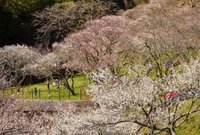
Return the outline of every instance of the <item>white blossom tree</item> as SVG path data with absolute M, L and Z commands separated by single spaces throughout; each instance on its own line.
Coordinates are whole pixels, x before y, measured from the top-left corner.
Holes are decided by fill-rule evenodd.
M 37 58 L 39 57 L 39 53 L 33 49 L 28 47 L 24 45 L 12 45 L 10 46 L 6 46 L 0 49 L 0 73 L 2 77 L 16 86 L 20 86 L 21 84 L 24 80 L 27 74 L 23 69 L 26 65 L 35 63 Z
M 41 112 L 23 112 L 19 106 L 20 102 L 16 102 L 16 101 L 13 97 L 9 99 L 0 99 L 0 118 L 1 116 L 0 123 L 0 134 L 4 135 L 19 134 L 17 135 L 34 134 L 40 134 L 44 131 L 48 129 L 48 126 L 50 123 L 49 119 L 46 118 L 51 116 L 49 114 Z
M 199 86 L 200 65 L 199 61 L 194 61 L 189 64 L 181 64 L 179 67 L 180 71 L 174 73 L 170 76 L 156 80 L 153 80 L 145 75 L 145 74 L 137 76 L 132 80 L 128 78 L 119 79 L 108 72 L 101 70 L 103 72 L 94 73 L 91 75 L 94 80 L 99 80 L 99 83 L 93 84 L 88 88 L 88 93 L 93 97 L 92 101 L 97 105 L 96 109 L 83 112 L 80 113 L 76 112 L 61 113 L 56 119 L 55 124 L 51 131 L 55 134 L 98 134 L 125 134 L 123 135 L 132 134 L 138 134 L 144 131 L 143 129 L 147 128 L 150 134 L 157 134 L 164 132 L 174 135 L 176 134 L 176 129 L 186 122 L 189 116 L 193 114 L 199 114 L 200 108 L 199 99 L 200 95 Z M 176 96 L 171 96 L 166 99 L 163 98 L 164 92 L 168 94 L 176 92 Z
M 59 61 L 58 57 L 53 53 L 49 53 L 47 54 L 42 56 L 42 55 L 38 58 L 34 64 L 30 64 L 25 67 L 24 69 L 28 74 L 33 75 L 39 78 L 46 78 L 47 82 L 48 99 L 50 99 L 50 81 L 54 74 L 59 71 L 60 64 Z
M 70 75 L 70 72 L 66 71 L 62 66 L 62 65 L 66 59 L 66 57 L 61 57 L 59 51 L 58 53 L 56 48 L 55 51 L 56 52 L 49 53 L 45 55 L 41 55 L 36 61 L 38 61 L 33 64 L 30 64 L 26 66 L 23 70 L 27 72 L 28 74 L 33 75 L 39 78 L 46 78 L 47 82 L 48 99 L 49 98 L 50 100 L 50 80 L 55 79 L 63 80 L 64 78 L 64 85 L 68 91 L 69 90 L 72 94 L 73 95 L 75 95 L 75 91 L 71 88 L 69 84 L 68 79 Z M 59 48 L 58 45 L 57 47 Z

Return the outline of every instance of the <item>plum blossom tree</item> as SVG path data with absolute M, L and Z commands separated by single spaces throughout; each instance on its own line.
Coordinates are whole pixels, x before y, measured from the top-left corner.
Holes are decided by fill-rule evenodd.
M 115 75 L 119 74 L 122 68 L 127 65 L 128 57 L 133 48 L 129 45 L 130 41 L 128 24 L 125 18 L 117 16 L 109 16 L 99 19 L 87 22 L 86 27 L 87 28 L 77 33 L 73 34 L 66 38 L 64 43 L 63 44 L 67 46 L 73 46 L 74 51 L 71 51 L 71 57 L 72 59 L 67 63 L 64 65 L 68 68 L 72 68 L 82 70 L 88 70 L 100 68 L 109 67 L 110 71 Z
M 170 68 L 177 65 L 180 61 L 180 60 L 189 62 L 192 58 L 196 58 L 198 54 L 200 41 L 199 34 L 199 30 L 200 28 L 197 22 L 199 21 L 199 6 L 196 6 L 193 8 L 186 6 L 184 6 L 178 9 L 173 7 L 176 3 L 176 1 L 152 0 L 149 5 L 145 5 L 139 6 L 125 13 L 124 15 L 130 22 L 132 30 L 131 34 L 133 38 L 136 42 L 134 42 L 135 46 L 140 46 L 138 47 L 141 51 L 142 60 L 146 63 L 152 65 L 149 71 L 152 71 L 152 69 L 155 69 L 158 77 L 162 77 L 170 73 Z
M 62 67 L 62 62 L 64 58 L 59 57 L 59 53 L 55 53 L 53 52 L 45 55 L 41 55 L 36 61 L 38 61 L 33 64 L 30 64 L 26 66 L 23 70 L 27 72 L 28 74 L 33 75 L 39 78 L 46 78 L 47 82 L 48 99 L 49 98 L 50 100 L 50 80 L 55 78 L 60 79 L 58 80 L 64 79 L 69 76 L 68 72 L 65 71 Z M 65 81 L 64 86 L 71 91 L 72 95 L 76 95 L 75 94 L 74 90 L 70 88 L 68 81 Z
M 78 68 L 75 68 L 69 66 L 69 64 L 67 68 L 66 65 L 66 63 L 70 61 L 71 61 L 72 57 L 72 56 L 74 49 L 71 45 L 65 46 L 61 43 L 54 43 L 53 46 L 53 51 L 56 56 L 57 56 L 60 61 L 60 63 L 61 67 L 60 65 L 59 75 L 61 80 L 63 81 L 64 85 L 68 91 L 69 90 L 72 94 L 73 95 L 77 94 L 74 91 L 74 77 L 77 72 L 78 74 Z M 72 81 L 72 86 L 70 86 L 69 81 L 70 78 Z M 73 65 L 71 62 L 70 65 L 72 64 Z M 81 63 L 78 64 L 81 65 Z
M 24 81 L 25 77 L 27 74 L 23 69 L 26 65 L 31 64 L 33 64 L 38 57 L 39 57 L 39 53 L 36 51 L 24 45 L 13 45 L 9 46 L 5 46 L 5 47 L 0 49 L 0 72 L 2 79 L 6 80 L 16 86 L 20 86 L 23 81 Z
M 27 66 L 24 70 L 27 68 L 27 71 L 31 72 L 30 73 L 30 74 L 40 77 L 49 77 L 53 76 L 53 72 L 57 72 L 56 71 L 59 65 L 59 61 L 57 57 L 54 53 L 48 53 L 47 55 L 43 55 L 42 57 L 42 55 L 35 61 L 37 61 L 36 63 L 27 65 Z
M 48 122 L 45 116 L 45 115 L 47 116 L 49 114 L 39 113 L 28 113 L 22 112 L 24 111 L 19 109 L 21 108 L 18 108 L 18 104 L 14 98 L 9 98 L 11 99 L 0 99 L 0 118 L 1 116 L 0 123 L 0 134 L 8 135 L 13 134 L 41 134 L 41 130 L 42 132 L 41 127 L 43 127 L 42 129 L 46 129 L 48 124 Z
M 56 118 L 57 120 L 51 131 L 56 134 L 120 134 L 124 135 L 131 134 L 139 134 L 146 127 L 151 135 L 165 132 L 174 135 L 176 134 L 175 130 L 185 123 L 190 115 L 200 114 L 200 105 L 198 101 L 200 96 L 199 85 L 200 66 L 199 61 L 193 61 L 189 64 L 186 63 L 179 65 L 181 71 L 177 73 L 175 72 L 171 75 L 157 80 L 153 80 L 144 74 L 141 74 L 132 80 L 128 78 L 119 79 L 108 72 L 102 70 L 102 72 L 94 73 L 92 75 L 95 80 L 104 80 L 99 83 L 93 84 L 89 87 L 88 91 L 93 98 L 93 102 L 99 105 L 96 109 L 79 113 L 75 112 L 62 113 Z M 169 93 L 173 91 L 179 93 L 180 95 L 175 97 L 171 97 L 167 100 L 163 100 L 163 91 Z
M 50 80 L 53 75 L 57 70 L 58 72 L 59 65 L 59 61 L 55 54 L 53 53 L 49 53 L 45 55 L 40 57 L 35 61 L 37 61 L 36 63 L 27 65 L 24 69 L 24 71 L 25 71 L 29 74 L 36 76 L 39 78 L 46 78 L 47 82 L 47 85 L 48 97 L 50 100 Z

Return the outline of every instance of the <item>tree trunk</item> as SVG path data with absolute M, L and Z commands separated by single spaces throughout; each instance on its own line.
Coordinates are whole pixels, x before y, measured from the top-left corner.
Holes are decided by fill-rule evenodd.
M 18 81 L 16 81 L 16 88 L 17 92 L 20 92 L 21 86 L 24 80 L 25 80 L 25 76 L 24 76 Z
M 74 91 L 70 86 L 68 80 L 69 79 L 65 79 L 64 85 L 66 89 L 70 91 L 72 94 L 72 95 L 76 95 Z
M 20 93 L 21 86 L 19 85 L 18 84 L 16 88 L 18 93 L 19 91 Z
M 73 74 L 71 78 L 72 82 L 72 88 L 74 92 L 74 77 Z
M 59 86 L 57 86 L 58 96 L 59 101 L 60 99 L 60 90 Z
M 50 99 L 50 80 L 51 79 L 47 78 L 47 87 L 48 95 L 48 99 Z
M 176 135 L 175 129 L 172 127 L 169 128 L 170 135 Z

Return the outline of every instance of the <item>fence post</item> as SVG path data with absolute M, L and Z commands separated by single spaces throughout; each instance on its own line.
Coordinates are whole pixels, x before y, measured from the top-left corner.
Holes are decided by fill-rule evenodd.
M 32 95 L 32 100 L 33 98 L 33 89 L 31 89 Z
M 57 88 L 58 92 L 58 97 L 60 101 L 60 90 L 58 86 Z
M 24 97 L 24 90 L 22 88 L 22 100 Z
M 40 93 L 41 95 L 40 90 L 40 89 L 38 90 L 39 96 L 39 100 L 41 97 Z
M 79 90 L 79 100 L 81 100 L 82 92 L 82 86 Z
M 51 97 L 50 92 L 51 94 L 50 89 L 50 78 L 47 77 L 47 86 L 48 96 L 48 100 L 50 100 L 50 95 Z
M 70 99 L 70 90 L 68 88 L 68 99 Z

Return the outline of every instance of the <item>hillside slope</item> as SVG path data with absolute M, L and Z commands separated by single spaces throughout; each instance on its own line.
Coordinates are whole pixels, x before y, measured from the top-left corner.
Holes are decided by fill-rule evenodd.
M 189 49 L 197 50 L 200 46 L 200 1 L 196 0 L 196 1 L 185 0 L 151 0 L 149 4 L 140 5 L 132 9 L 128 10 L 123 13 L 123 16 L 128 19 L 131 26 L 131 31 L 133 39 L 135 45 L 141 49 L 140 51 L 144 53 L 144 46 L 149 40 L 151 44 L 153 49 L 159 51 L 157 52 L 164 51 L 168 50 L 166 49 L 173 50 L 170 48 L 173 43 L 174 51 L 178 53 L 189 51 Z M 188 134 L 195 135 L 200 135 L 200 125 L 199 121 L 200 117 L 200 113 L 198 115 L 190 117 L 186 123 L 177 130 L 177 135 L 184 135 Z M 192 48 L 188 48 L 189 45 L 192 45 Z

